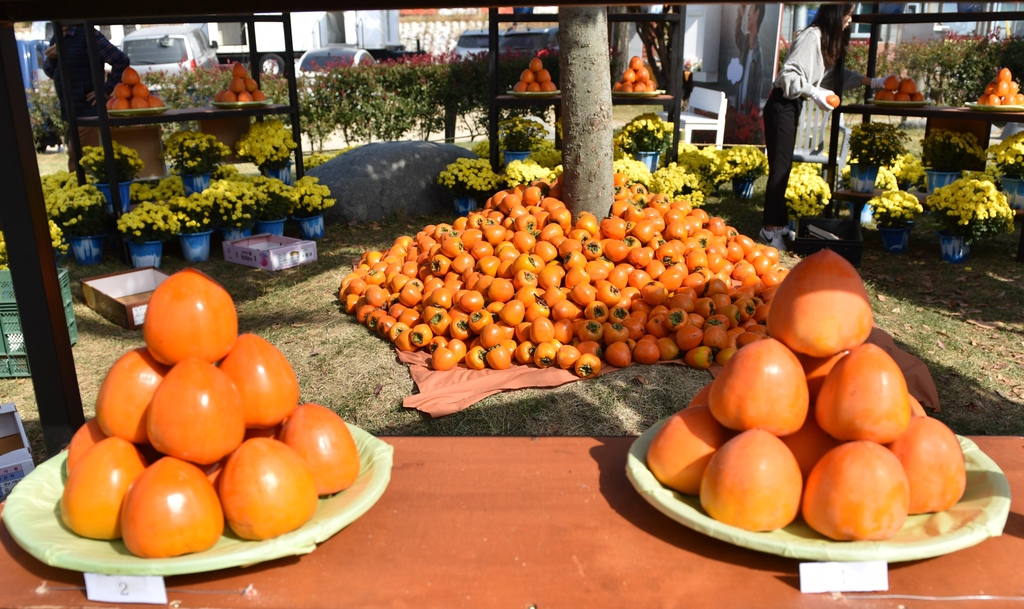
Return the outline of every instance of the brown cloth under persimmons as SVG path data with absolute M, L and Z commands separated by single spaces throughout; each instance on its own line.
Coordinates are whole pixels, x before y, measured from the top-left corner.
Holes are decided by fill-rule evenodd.
M 405 398 L 402 406 L 419 410 L 435 418 L 460 411 L 490 395 L 503 391 L 528 388 L 556 387 L 579 379 L 574 373 L 557 368 L 542 369 L 532 366 L 515 365 L 505 370 L 471 370 L 461 363 L 450 371 L 436 372 L 428 367 L 429 355 L 424 352 L 398 352 L 399 359 L 410 366 L 410 373 L 420 392 Z M 926 365 L 916 357 L 898 348 L 891 337 L 876 326 L 866 342 L 874 343 L 886 351 L 900 367 L 906 379 L 909 391 L 923 406 L 940 411 L 939 400 L 934 382 Z M 603 375 L 620 369 L 604 364 L 599 374 Z M 715 377 L 722 368 L 714 364 L 709 371 Z M 683 365 L 682 359 L 661 363 Z

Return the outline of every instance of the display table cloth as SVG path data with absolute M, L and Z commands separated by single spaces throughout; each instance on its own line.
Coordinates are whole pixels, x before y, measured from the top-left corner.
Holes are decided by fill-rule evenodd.
M 167 578 L 168 599 L 178 607 L 416 607 L 578 608 L 583 607 L 873 607 L 925 606 L 908 600 L 871 599 L 838 601 L 827 595 L 802 595 L 799 591 L 798 561 L 747 550 L 708 538 L 663 516 L 637 494 L 623 472 L 632 437 L 384 437 L 395 448 L 392 480 L 385 494 L 370 511 L 306 556 L 281 559 L 247 568 Z M 934 596 L 979 595 L 1020 596 L 1024 590 L 1024 515 L 1024 439 L 1017 437 L 974 437 L 978 445 L 1003 468 L 1012 488 L 1013 504 L 1003 535 L 962 551 L 929 560 L 892 565 L 889 571 L 890 593 Z M 82 574 L 47 567 L 22 551 L 4 528 L 0 533 L 0 606 L 96 607 L 85 598 Z M 983 607 L 1021 607 L 1022 603 L 984 602 Z M 956 603 L 959 608 L 981 603 Z

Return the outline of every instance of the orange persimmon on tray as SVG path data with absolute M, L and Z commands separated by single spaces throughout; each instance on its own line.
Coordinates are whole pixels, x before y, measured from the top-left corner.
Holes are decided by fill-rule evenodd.
M 584 212 L 575 218 L 559 198 L 562 184 L 539 183 L 496 193 L 481 210 L 447 224 L 427 226 L 415 236 L 400 236 L 388 250 L 365 252 L 353 271 L 341 279 L 340 296 L 348 313 L 403 351 L 430 351 L 433 370 L 444 371 L 460 365 L 473 369 L 507 369 L 512 366 L 557 367 L 589 379 L 599 373 L 603 362 L 618 367 L 681 359 L 694 368 L 707 369 L 712 362 L 725 363 L 738 347 L 763 339 L 770 300 L 787 272 L 778 262 L 779 251 L 757 243 L 686 201 L 648 193 L 642 184 L 629 184 L 624 175 L 615 175 L 616 195 L 606 219 Z
M 122 72 L 121 82 L 114 86 L 113 94 L 106 104 L 107 112 L 112 116 L 136 116 L 150 114 L 160 114 L 166 111 L 166 105 L 160 97 L 151 93 L 145 84 L 141 82 L 140 76 L 135 69 L 128 67 Z
M 882 348 L 866 341 L 872 329 L 872 312 L 867 293 L 855 269 L 839 255 L 825 249 L 799 262 L 777 289 L 766 321 L 771 338 L 746 345 L 730 358 L 717 378 L 698 392 L 687 407 L 643 435 L 626 469 L 638 490 L 660 510 L 690 527 L 740 545 L 800 558 L 845 560 L 870 559 L 905 560 L 937 555 L 971 545 L 1000 532 L 1009 512 L 1009 488 L 1000 469 L 967 440 L 960 439 L 940 421 L 928 417 L 919 402 L 911 396 L 901 368 Z M 889 555 L 879 543 L 895 538 Z M 832 542 L 855 542 L 850 548 Z
M 88 571 L 143 574 L 175 574 L 248 564 L 280 556 L 307 552 L 370 507 L 386 486 L 390 468 L 390 448 L 316 403 L 299 405 L 299 384 L 286 356 L 257 334 L 238 334 L 238 319 L 232 299 L 225 289 L 200 271 L 186 269 L 171 276 L 152 293 L 143 332 L 146 346 L 126 352 L 113 364 L 98 392 L 95 417 L 74 435 L 68 451 L 42 464 L 13 490 L 2 516 L 15 539 L 32 554 L 52 565 Z

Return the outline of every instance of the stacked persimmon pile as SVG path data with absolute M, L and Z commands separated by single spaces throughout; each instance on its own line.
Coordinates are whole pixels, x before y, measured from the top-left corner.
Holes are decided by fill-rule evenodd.
M 977 104 L 982 105 L 996 106 L 1003 105 L 1024 105 L 1024 94 L 1020 93 L 1020 88 L 1018 83 L 1014 81 L 1011 71 L 1007 68 L 1001 68 L 998 73 L 996 79 L 987 84 L 983 94 L 979 98 Z
M 621 92 L 625 93 L 634 92 L 655 92 L 657 89 L 657 84 L 654 80 L 640 57 L 635 56 L 630 59 L 628 67 L 624 72 L 621 80 L 613 85 L 613 92 Z
M 144 328 L 145 347 L 127 352 L 112 366 L 98 392 L 95 417 L 76 433 L 68 450 L 66 483 L 60 505 L 61 518 L 67 527 L 82 537 L 104 540 L 122 539 L 129 552 L 144 558 L 171 557 L 209 549 L 221 538 L 225 521 L 238 538 L 262 541 L 296 529 L 312 518 L 318 507 L 318 496 L 337 493 L 355 482 L 360 465 L 357 448 L 345 423 L 334 412 L 315 404 L 298 405 L 299 385 L 288 361 L 273 345 L 253 334 L 238 335 L 237 315 L 230 295 L 215 281 L 191 268 L 169 277 L 151 296 Z
M 924 101 L 924 95 L 919 92 L 915 81 L 911 78 L 907 78 L 901 79 L 894 75 L 890 75 L 885 81 L 883 89 L 876 92 L 873 97 L 875 100 L 886 101 L 915 102 Z
M 543 183 L 497 192 L 483 208 L 449 224 L 429 225 L 416 235 L 399 237 L 387 251 L 365 251 L 355 269 L 341 280 L 340 297 L 347 311 L 403 351 L 430 350 L 434 370 L 449 370 L 461 362 L 471 369 L 505 369 L 514 364 L 571 369 L 584 378 L 598 374 L 602 360 L 619 368 L 634 362 L 646 364 L 682 357 L 689 366 L 705 369 L 714 361 L 725 363 L 738 347 L 766 337 L 767 304 L 785 275 L 777 249 L 761 245 L 685 201 L 649 194 L 642 184 L 628 184 L 624 175 L 615 175 L 616 196 L 606 219 L 583 212 L 575 220 L 559 197 L 562 185 Z
M 260 90 L 256 81 L 248 75 L 246 68 L 241 63 L 235 62 L 232 66 L 232 78 L 227 89 L 218 92 L 214 97 L 215 102 L 233 103 L 236 102 L 258 102 L 266 100 L 265 94 Z
M 557 84 L 554 83 L 548 70 L 543 68 L 543 64 L 540 58 L 536 57 L 530 60 L 528 68 L 521 73 L 519 81 L 513 86 L 513 91 L 517 93 L 526 92 L 554 92 L 558 90 Z
M 905 378 L 894 360 L 878 346 L 865 342 L 872 329 L 872 312 L 864 286 L 854 267 L 838 255 L 826 249 L 800 262 L 777 289 L 766 321 L 771 338 L 742 347 L 726 364 L 721 374 L 692 400 L 690 406 L 669 418 L 650 445 L 646 464 L 661 483 L 686 494 L 699 494 L 702 507 L 714 519 L 750 531 L 769 531 L 784 527 L 801 514 L 810 527 L 832 540 L 884 540 L 898 533 L 909 515 L 944 511 L 958 502 L 967 486 L 964 457 L 956 436 L 941 422 L 927 417 L 921 405 L 909 394 Z
M 107 102 L 106 106 L 108 110 L 121 110 L 165 107 L 165 103 L 160 97 L 151 94 L 146 85 L 142 83 L 139 75 L 135 69 L 128 67 L 122 72 L 121 83 L 115 85 L 112 96 Z

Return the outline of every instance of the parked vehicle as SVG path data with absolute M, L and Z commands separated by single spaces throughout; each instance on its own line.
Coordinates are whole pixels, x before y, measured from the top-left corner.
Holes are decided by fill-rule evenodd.
M 489 45 L 489 34 L 487 30 L 479 29 L 474 30 L 466 30 L 462 33 L 457 41 L 454 51 L 455 55 L 461 58 L 476 54 L 487 54 Z M 502 35 L 502 31 L 499 31 L 499 40 Z
M 286 57 L 283 28 L 280 23 L 260 22 L 255 23 L 256 44 L 260 57 L 258 61 L 262 73 L 277 74 L 282 70 L 286 61 L 297 61 L 306 51 L 342 45 L 349 48 L 365 50 L 377 60 L 396 58 L 415 53 L 404 50 L 399 33 L 399 10 L 379 10 L 375 11 L 327 11 L 290 13 L 294 56 Z M 218 56 L 222 62 L 231 61 L 248 62 L 248 31 L 243 23 L 209 23 L 210 38 L 219 43 Z
M 519 52 L 533 55 L 542 50 L 553 52 L 559 51 L 558 36 L 558 26 L 543 28 L 512 28 L 505 30 L 504 35 L 500 37 L 498 47 L 501 52 Z
M 346 66 L 370 64 L 377 62 L 367 50 L 353 47 L 333 45 L 325 48 L 312 49 L 305 52 L 297 62 L 296 69 L 298 73 L 309 73 L 336 65 Z
M 131 64 L 141 75 L 151 72 L 162 71 L 170 73 L 201 68 L 214 68 L 218 62 L 216 49 L 217 45 L 208 41 L 202 25 L 192 24 L 180 26 L 161 26 L 141 28 L 125 36 L 121 46 L 124 53 L 130 58 Z

